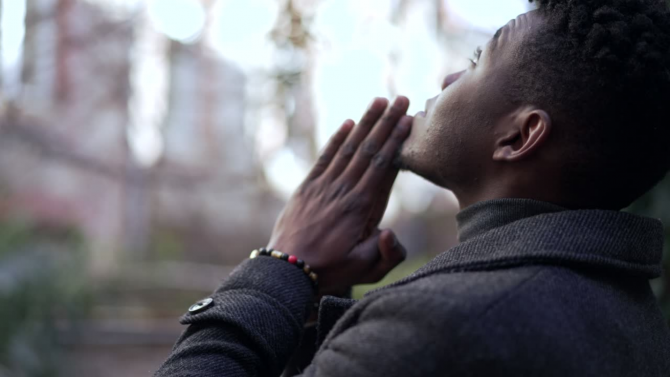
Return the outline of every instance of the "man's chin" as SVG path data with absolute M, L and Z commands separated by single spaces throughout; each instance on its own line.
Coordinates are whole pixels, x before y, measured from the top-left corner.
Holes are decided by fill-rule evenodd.
M 409 136 L 403 144 L 395 162 L 397 167 L 402 170 L 414 172 L 419 174 L 416 168 L 418 167 L 419 155 L 417 152 L 421 143 L 421 138 L 425 135 L 426 121 L 425 114 L 418 114 L 413 118 L 412 130 Z
M 416 154 L 412 146 L 411 141 L 408 140 L 402 147 L 400 151 L 396 157 L 394 161 L 394 165 L 400 170 L 405 171 L 415 172 L 413 168 L 417 165 L 415 165 Z
M 410 141 L 401 148 L 400 152 L 394 161 L 395 165 L 399 170 L 413 173 L 436 185 L 446 188 L 439 178 L 440 174 L 436 169 L 437 166 L 432 158 L 421 152 L 421 148 L 416 148 Z

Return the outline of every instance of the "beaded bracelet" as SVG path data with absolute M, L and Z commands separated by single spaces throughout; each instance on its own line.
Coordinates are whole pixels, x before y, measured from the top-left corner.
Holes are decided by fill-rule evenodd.
M 269 256 L 286 261 L 294 265 L 303 270 L 306 275 L 311 279 L 316 289 L 318 282 L 318 276 L 315 272 L 311 271 L 311 267 L 293 255 L 289 255 L 273 249 L 260 248 L 260 249 L 253 250 L 250 256 L 250 259 L 253 259 L 259 256 Z

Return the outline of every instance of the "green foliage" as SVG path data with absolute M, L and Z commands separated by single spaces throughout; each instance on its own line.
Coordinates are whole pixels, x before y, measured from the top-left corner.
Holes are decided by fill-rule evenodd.
M 355 286 L 352 293 L 352 297 L 356 299 L 362 298 L 367 292 L 392 283 L 401 279 L 411 274 L 426 263 L 431 259 L 426 255 L 422 255 L 422 256 L 405 261 L 392 271 L 381 281 L 375 284 Z
M 59 335 L 67 328 L 72 329 L 76 319 L 83 315 L 90 296 L 86 294 L 83 272 L 84 251 L 82 237 L 71 229 L 59 229 L 39 227 L 24 221 L 0 221 L 0 376 L 48 377 L 57 375 L 61 355 L 59 351 Z
M 160 260 L 176 260 L 182 258 L 185 252 L 186 247 L 185 246 L 183 240 L 176 232 L 163 228 L 159 228 L 153 232 L 151 240 L 151 249 L 154 256 Z
M 661 306 L 670 324 L 670 280 L 667 275 L 670 270 L 670 175 L 662 182 L 632 205 L 628 210 L 630 212 L 661 219 L 665 227 L 665 232 L 664 265 L 665 273 L 663 277 L 651 283 L 658 298 Z

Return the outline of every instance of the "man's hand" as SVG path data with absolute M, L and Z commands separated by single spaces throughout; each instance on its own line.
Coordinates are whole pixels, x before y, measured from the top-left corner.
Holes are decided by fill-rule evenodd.
M 319 275 L 319 285 L 323 294 L 336 292 L 356 284 L 377 282 L 405 258 L 405 251 L 391 230 L 379 230 L 378 225 L 386 208 L 391 189 L 398 172 L 393 161 L 401 145 L 410 133 L 412 118 L 405 115 L 410 101 L 405 97 L 400 97 L 387 109 L 388 101 L 380 98 L 375 99 L 359 123 L 354 128 L 354 121 L 347 120 L 329 142 L 313 169 L 290 200 L 276 223 L 269 246 L 302 259 Z

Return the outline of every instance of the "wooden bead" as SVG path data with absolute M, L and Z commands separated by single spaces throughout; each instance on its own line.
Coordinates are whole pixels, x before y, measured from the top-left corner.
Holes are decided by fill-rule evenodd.
M 273 249 L 260 248 L 252 251 L 250 255 L 250 259 L 254 259 L 260 256 L 269 256 L 286 261 L 297 266 L 298 268 L 302 269 L 305 274 L 313 281 L 314 288 L 318 290 L 318 275 L 314 272 L 312 272 L 311 267 L 296 257 L 281 252 Z

